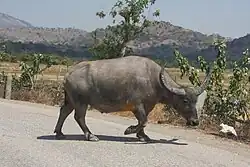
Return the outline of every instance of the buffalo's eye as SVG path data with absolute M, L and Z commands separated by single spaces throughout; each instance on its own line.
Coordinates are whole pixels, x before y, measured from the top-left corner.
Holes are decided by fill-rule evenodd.
M 184 101 L 183 99 L 184 103 L 188 103 L 188 99 L 184 99 Z

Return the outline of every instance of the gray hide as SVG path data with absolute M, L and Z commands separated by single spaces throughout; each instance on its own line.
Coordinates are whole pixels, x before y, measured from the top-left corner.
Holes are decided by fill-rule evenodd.
M 204 103 L 203 96 L 201 94 L 209 80 L 209 75 L 201 87 L 194 88 L 181 86 L 174 82 L 165 69 L 153 61 L 147 58 L 136 56 L 128 56 L 120 58 L 101 60 L 86 62 L 81 62 L 74 66 L 70 70 L 65 76 L 64 84 L 65 94 L 65 100 L 63 105 L 60 110 L 60 114 L 54 131 L 58 139 L 65 138 L 61 130 L 64 122 L 68 115 L 75 109 L 75 113 L 74 118 L 81 128 L 85 135 L 87 140 L 96 141 L 99 139 L 90 132 L 85 122 L 85 116 L 88 105 L 98 110 L 103 113 L 107 113 L 119 111 L 132 111 L 138 121 L 138 125 L 132 125 L 127 128 L 124 133 L 125 135 L 135 133 L 140 140 L 147 141 L 151 139 L 143 132 L 147 122 L 147 116 L 157 103 L 161 102 L 170 104 L 187 120 L 187 124 L 194 126 L 199 125 L 197 107 L 200 109 L 203 105 L 196 105 Z M 201 100 L 198 100 L 198 95 L 202 96 Z M 196 101 L 201 101 L 201 103 Z

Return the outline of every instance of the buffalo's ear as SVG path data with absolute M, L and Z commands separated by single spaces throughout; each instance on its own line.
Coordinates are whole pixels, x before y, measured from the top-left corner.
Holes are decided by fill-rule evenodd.
M 195 106 L 197 111 L 198 119 L 200 117 L 204 104 L 207 97 L 207 92 L 205 89 L 199 96 L 198 94 L 196 105 Z

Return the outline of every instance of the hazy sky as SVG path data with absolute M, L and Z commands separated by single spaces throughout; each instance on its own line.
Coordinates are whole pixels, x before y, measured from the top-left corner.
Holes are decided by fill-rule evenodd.
M 159 8 L 161 12 L 160 20 L 168 21 L 175 25 L 209 34 L 214 33 L 218 33 L 224 36 L 231 37 L 238 37 L 243 36 L 250 32 L 250 0 L 174 0 L 157 0 L 156 3 L 152 9 Z M 105 27 L 110 21 L 110 19 L 100 20 L 95 15 L 96 12 L 101 10 L 108 11 L 117 0 L 0 0 L 0 12 L 2 12 L 27 21 L 36 26 L 53 27 L 73 27 L 83 29 L 90 31 L 98 27 Z

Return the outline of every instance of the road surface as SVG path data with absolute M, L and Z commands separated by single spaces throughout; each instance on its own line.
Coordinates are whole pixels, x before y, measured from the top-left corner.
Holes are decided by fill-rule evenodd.
M 136 140 L 135 135 L 124 136 L 123 133 L 128 126 L 137 122 L 132 119 L 127 119 L 112 115 L 107 115 L 92 111 L 89 111 L 87 115 L 87 123 L 92 132 L 99 136 L 100 142 L 91 142 L 85 141 L 81 131 L 73 118 L 73 113 L 69 116 L 64 125 L 63 132 L 68 135 L 66 140 L 55 140 L 53 132 L 55 124 L 57 119 L 59 108 L 24 102 L 10 101 L 0 99 L 0 161 L 1 167 L 35 167 L 100 167 L 104 166 L 109 167 L 143 167 L 147 166 L 152 167 L 211 167 L 246 167 L 250 166 L 250 147 L 246 145 L 227 140 L 217 139 L 214 136 L 206 135 L 194 130 L 187 129 L 168 126 L 148 124 L 146 132 L 155 142 L 148 144 L 143 143 Z

